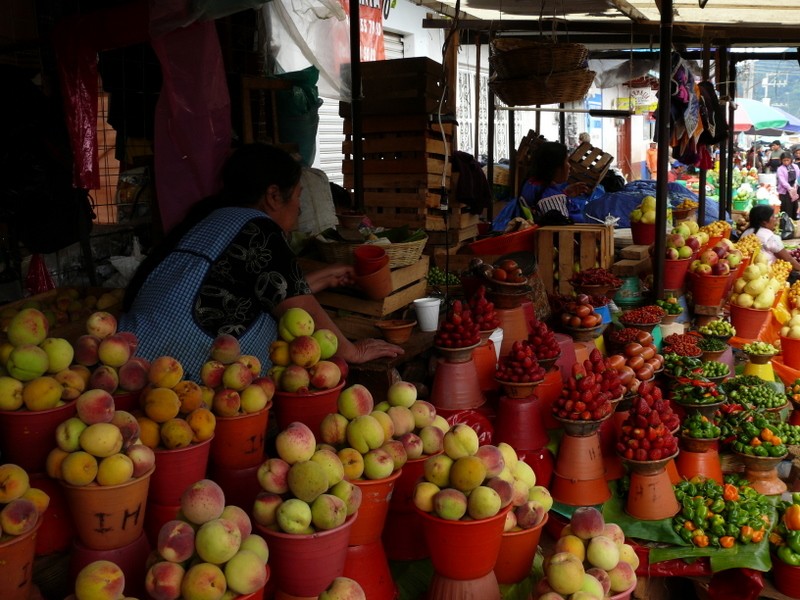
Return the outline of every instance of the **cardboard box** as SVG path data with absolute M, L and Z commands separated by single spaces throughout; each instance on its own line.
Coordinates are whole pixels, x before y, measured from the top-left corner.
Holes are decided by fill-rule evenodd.
M 651 272 L 652 268 L 651 262 L 649 258 L 643 259 L 623 259 L 613 264 L 611 270 L 613 274 L 619 277 L 640 277 Z
M 649 258 L 649 245 L 630 245 L 621 249 L 620 256 L 623 259 L 639 260 Z

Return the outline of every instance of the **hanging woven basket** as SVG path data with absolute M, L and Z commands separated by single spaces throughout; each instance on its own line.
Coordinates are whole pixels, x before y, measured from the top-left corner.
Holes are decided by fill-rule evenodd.
M 594 79 L 595 72 L 584 69 L 579 69 L 542 76 L 536 76 L 514 79 L 496 79 L 490 82 L 490 87 L 494 94 L 507 106 L 523 106 L 556 104 L 580 101 L 586 96 Z
M 584 68 L 588 57 L 588 50 L 586 46 L 574 43 L 560 43 L 528 40 L 516 38 L 496 38 L 492 43 L 492 53 L 489 59 L 490 64 L 497 75 L 497 79 L 511 79 L 545 75 Z

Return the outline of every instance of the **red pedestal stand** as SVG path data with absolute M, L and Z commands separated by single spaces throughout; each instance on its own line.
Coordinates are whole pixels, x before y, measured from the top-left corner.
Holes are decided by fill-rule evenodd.
M 595 431 L 587 435 L 576 435 L 565 433 L 559 447 L 551 490 L 552 497 L 560 503 L 575 506 L 582 506 L 600 504 L 609 499 L 611 494 L 607 484 L 599 434 Z
M 553 472 L 553 458 L 551 454 L 545 447 L 550 440 L 543 422 L 540 406 L 540 401 L 535 393 L 526 398 L 516 399 L 504 395 L 499 397 L 494 427 L 494 443 L 506 442 L 516 450 L 519 457 L 532 467 L 537 477 L 537 484 L 548 486 Z

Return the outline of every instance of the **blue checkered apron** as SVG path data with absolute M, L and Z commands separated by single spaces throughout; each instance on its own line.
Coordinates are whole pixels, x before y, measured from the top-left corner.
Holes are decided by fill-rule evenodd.
M 176 248 L 148 277 L 138 294 L 129 313 L 122 315 L 119 326 L 120 331 L 131 331 L 138 337 L 139 345 L 135 354 L 151 361 L 160 356 L 170 355 L 180 361 L 184 368 L 184 378 L 199 382 L 200 369 L 209 356 L 210 348 L 214 338 L 204 331 L 193 318 L 193 308 L 202 283 L 211 265 L 223 252 L 245 224 L 252 219 L 266 217 L 262 211 L 230 207 L 216 210 L 187 233 Z M 270 314 L 262 313 L 239 338 L 243 353 L 259 357 L 264 374 L 271 365 L 269 358 L 269 345 L 277 338 L 277 324 Z

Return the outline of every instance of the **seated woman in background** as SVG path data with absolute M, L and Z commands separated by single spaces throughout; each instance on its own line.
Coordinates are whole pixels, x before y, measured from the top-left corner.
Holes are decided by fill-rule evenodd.
M 750 234 L 755 234 L 761 242 L 761 250 L 769 259 L 770 264 L 779 259 L 789 262 L 794 270 L 790 276 L 790 283 L 800 277 L 800 264 L 785 247 L 783 241 L 779 235 L 774 232 L 778 222 L 778 218 L 771 205 L 756 205 L 749 211 L 749 227 L 741 234 L 740 238 Z
M 535 154 L 529 177 L 522 188 L 521 197 L 528 203 L 534 214 L 534 220 L 538 222 L 550 211 L 556 211 L 566 218 L 571 217 L 570 210 L 576 208 L 573 199 L 590 191 L 588 186 L 584 183 L 567 184 L 570 170 L 567 147 L 559 142 L 543 142 Z

